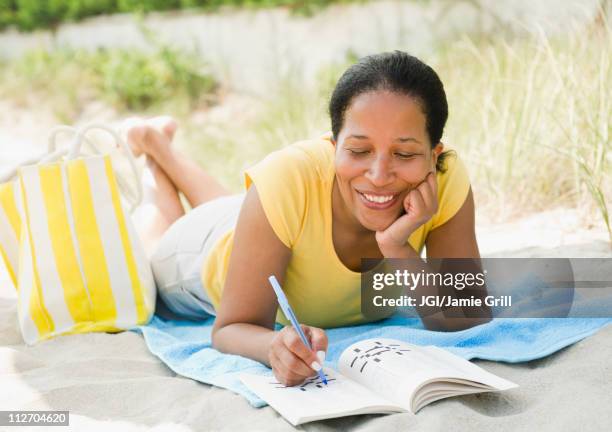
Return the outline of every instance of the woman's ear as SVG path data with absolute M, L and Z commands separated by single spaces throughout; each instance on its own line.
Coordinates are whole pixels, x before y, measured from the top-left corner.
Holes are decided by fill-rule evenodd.
M 439 155 L 443 152 L 444 148 L 444 144 L 440 141 L 436 146 L 432 148 L 432 160 L 434 168 L 437 164 L 438 159 Z

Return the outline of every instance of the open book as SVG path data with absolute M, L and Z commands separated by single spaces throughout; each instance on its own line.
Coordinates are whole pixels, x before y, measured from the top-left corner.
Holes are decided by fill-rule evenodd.
M 436 346 L 418 346 L 387 338 L 374 338 L 360 341 L 350 346 L 342 352 L 338 364 L 339 371 L 323 368 L 328 381 L 327 387 L 317 375 L 297 386 L 287 387 L 277 381 L 276 377 L 241 373 L 240 378 L 245 385 L 295 426 L 312 421 L 358 414 L 404 412 L 415 413 L 431 402 L 448 397 L 473 393 L 507 390 L 518 385 L 490 373 L 470 362 Z

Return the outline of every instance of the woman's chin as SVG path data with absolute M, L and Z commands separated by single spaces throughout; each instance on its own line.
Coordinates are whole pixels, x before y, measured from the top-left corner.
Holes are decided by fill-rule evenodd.
M 359 219 L 363 227 L 371 231 L 383 231 L 389 227 L 393 223 L 395 219 L 393 218 L 388 218 L 380 219 L 382 218 L 375 219 L 364 217 L 363 218 L 363 214 Z

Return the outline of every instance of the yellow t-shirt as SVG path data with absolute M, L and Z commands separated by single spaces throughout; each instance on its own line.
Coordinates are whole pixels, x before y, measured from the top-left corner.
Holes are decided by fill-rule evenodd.
M 300 323 L 325 328 L 356 324 L 368 321 L 361 313 L 361 274 L 348 269 L 337 256 L 332 242 L 332 188 L 334 176 L 334 148 L 327 134 L 318 139 L 302 141 L 273 152 L 245 172 L 245 187 L 255 184 L 266 216 L 276 235 L 293 252 L 286 273 L 283 288 Z M 446 159 L 446 172 L 437 172 L 439 209 L 434 216 L 411 235 L 408 242 L 420 254 L 429 232 L 449 220 L 461 207 L 467 196 L 470 184 L 466 169 L 456 154 L 451 153 Z M 219 239 L 204 262 L 202 274 L 202 281 L 215 307 L 219 306 L 233 242 L 234 230 L 232 229 Z M 285 325 L 290 323 L 279 308 L 276 321 Z

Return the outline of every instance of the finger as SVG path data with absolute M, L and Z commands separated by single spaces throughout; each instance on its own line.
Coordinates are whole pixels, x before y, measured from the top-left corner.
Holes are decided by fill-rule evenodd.
M 303 342 L 295 330 L 291 329 L 292 330 L 287 332 L 283 339 L 285 347 L 295 356 L 299 359 L 304 366 L 312 370 L 317 371 L 321 368 L 319 361 L 314 351 L 310 350 Z M 302 326 L 302 329 L 307 329 L 307 326 Z
M 418 188 L 424 203 L 426 210 L 431 213 L 435 213 L 437 209 L 437 202 L 436 198 L 433 193 L 431 186 L 430 187 L 429 174 L 427 181 L 423 182 Z
M 277 360 L 277 367 L 281 373 L 286 379 L 291 381 L 302 380 L 310 376 L 314 376 L 316 372 L 303 363 L 301 360 L 287 349 L 284 349 L 276 352 Z
M 411 207 L 410 199 L 411 197 L 411 191 L 409 191 L 404 199 L 403 204 L 405 212 L 407 213 Z
M 308 337 L 313 350 L 316 354 L 319 361 L 322 364 L 325 358 L 328 346 L 328 339 L 325 331 L 319 328 L 315 327 L 307 326 L 308 330 L 307 337 Z
M 303 379 L 315 375 L 317 372 L 305 363 L 301 359 L 288 349 L 283 349 L 276 352 L 278 358 L 280 363 L 285 369 L 285 374 L 288 378 L 293 379 L 299 378 Z
M 406 214 L 400 217 L 390 226 L 385 230 L 376 235 L 377 242 L 380 244 L 395 245 L 403 245 L 407 242 L 410 235 L 415 230 L 415 220 L 412 216 L 412 208 L 410 211 L 410 215 Z
M 295 379 L 290 379 L 288 375 L 288 371 L 284 367 L 276 355 L 272 352 L 269 357 L 272 370 L 274 375 L 278 380 L 278 381 L 286 386 L 290 386 L 294 385 L 298 381 Z
M 421 195 L 420 191 L 417 189 L 413 189 L 410 193 L 411 197 L 410 202 L 410 208 L 409 215 L 412 217 L 422 215 L 425 213 L 425 204 Z

